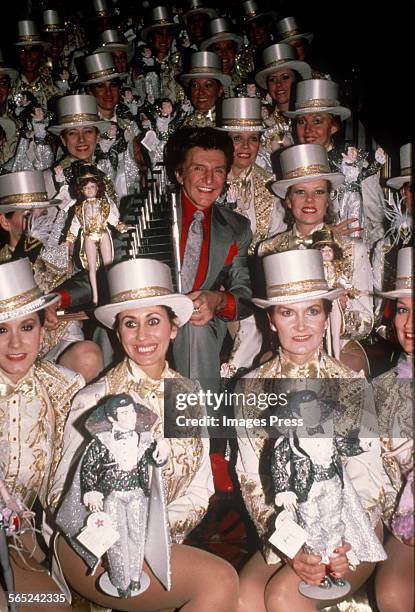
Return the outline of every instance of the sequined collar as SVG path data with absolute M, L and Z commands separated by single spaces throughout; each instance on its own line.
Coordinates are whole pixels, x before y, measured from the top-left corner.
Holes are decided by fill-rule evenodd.
M 319 351 L 307 362 L 301 365 L 298 365 L 287 359 L 280 347 L 279 352 L 281 367 L 281 376 L 284 378 L 320 378 L 320 362 L 321 356 Z

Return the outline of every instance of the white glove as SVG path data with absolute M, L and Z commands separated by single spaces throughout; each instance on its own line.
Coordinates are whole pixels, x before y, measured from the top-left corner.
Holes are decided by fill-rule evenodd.
M 283 506 L 284 509 L 292 513 L 294 513 L 298 506 L 297 499 L 297 495 L 293 492 L 287 491 L 276 494 L 275 499 L 275 504 L 278 506 Z
M 87 506 L 90 511 L 94 512 L 103 510 L 103 501 L 104 497 L 102 493 L 97 491 L 91 491 L 84 494 L 83 501 L 84 505 Z

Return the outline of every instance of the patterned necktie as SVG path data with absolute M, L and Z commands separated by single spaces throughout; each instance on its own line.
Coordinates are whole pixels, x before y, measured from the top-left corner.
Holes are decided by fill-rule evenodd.
M 181 273 L 182 285 L 182 292 L 185 294 L 192 291 L 198 268 L 199 267 L 200 255 L 203 239 L 203 227 L 202 223 L 204 216 L 201 211 L 196 211 L 193 215 L 193 220 L 189 228 L 185 249 Z

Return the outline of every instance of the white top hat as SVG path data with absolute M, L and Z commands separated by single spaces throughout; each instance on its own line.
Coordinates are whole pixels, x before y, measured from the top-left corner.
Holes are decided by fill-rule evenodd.
M 304 250 L 292 250 L 273 254 L 263 258 L 264 273 L 265 277 L 267 300 L 256 298 L 251 301 L 261 308 L 268 308 L 273 305 L 298 303 L 314 299 L 323 299 L 334 300 L 346 292 L 344 288 L 330 290 L 324 275 L 323 257 L 320 251 L 309 249 Z
M 261 111 L 261 102 L 258 98 L 244 97 L 228 98 L 220 100 L 218 104 L 218 110 L 216 118 L 216 129 L 227 131 L 241 132 L 245 131 L 250 132 L 258 132 L 263 130 Z
M 42 32 L 47 33 L 64 32 L 66 31 L 64 23 L 62 21 L 58 12 L 54 10 L 44 10 L 43 13 L 43 25 Z
M 282 19 L 276 23 L 276 30 L 278 42 L 282 42 L 287 43 L 290 41 L 301 39 L 306 39 L 310 43 L 313 39 L 314 35 L 311 33 L 303 33 L 298 22 L 296 18 L 291 16 L 286 18 Z
M 281 167 L 282 179 L 271 183 L 270 187 L 274 194 L 281 198 L 285 198 L 288 188 L 293 185 L 303 183 L 320 179 L 329 181 L 334 189 L 344 182 L 344 174 L 331 172 L 326 150 L 323 145 L 315 144 L 301 144 L 288 147 L 282 151 L 279 157 L 279 162 Z M 274 169 L 275 175 L 279 174 Z
M 40 35 L 37 25 L 34 21 L 28 20 L 22 20 L 17 22 L 17 40 L 14 44 L 17 46 L 32 46 L 39 45 L 44 47 L 48 47 L 50 43 L 43 41 Z
M 102 17 L 108 17 L 111 15 L 110 11 L 108 7 L 107 0 L 93 0 L 92 5 L 92 14 L 91 19 L 98 19 Z
M 108 280 L 110 296 L 110 303 L 95 309 L 95 317 L 107 327 L 114 327 L 117 314 L 126 310 L 156 306 L 168 306 L 173 310 L 178 320 L 179 327 L 183 325 L 192 317 L 193 303 L 187 296 L 173 292 L 173 288 L 170 269 L 167 265 L 156 260 L 148 259 L 132 259 L 117 264 L 111 268 L 108 274 Z
M 40 171 L 21 171 L 2 175 L 0 177 L 0 213 L 12 212 L 20 210 L 29 210 L 33 209 L 46 208 L 59 205 L 61 203 L 61 199 L 50 199 L 47 194 L 43 173 Z
M 387 182 L 387 186 L 394 189 L 399 189 L 406 183 L 412 181 L 412 143 L 407 143 L 400 148 L 400 176 L 391 178 Z
M 5 64 L 2 50 L 0 48 L 0 75 L 4 74 L 8 75 L 11 81 L 17 80 L 16 79 L 18 75 L 18 71 L 10 67 L 6 67 Z
M 110 127 L 111 122 L 99 119 L 96 98 L 91 95 L 84 95 L 76 94 L 61 97 L 57 102 L 56 113 L 57 123 L 48 128 L 51 133 L 58 135 L 65 129 L 93 126 L 97 127 L 102 134 Z
M 247 0 L 242 4 L 243 14 L 243 18 L 244 24 L 250 23 L 252 21 L 261 17 L 269 17 L 273 19 L 277 18 L 277 11 L 266 11 L 260 7 L 259 3 L 253 0 Z
M 134 48 L 132 43 L 128 42 L 124 35 L 117 30 L 113 30 L 109 29 L 111 30 L 106 30 L 100 34 L 100 46 L 96 49 L 95 49 L 94 53 L 101 53 L 110 51 L 115 50 L 121 50 L 126 52 L 128 61 L 132 61 L 131 60 L 134 54 Z
M 44 295 L 35 282 L 30 261 L 26 258 L 0 264 L 0 322 L 4 322 L 24 316 L 40 310 L 60 300 L 60 296 L 56 294 L 52 294 Z
M 339 85 L 333 81 L 325 79 L 310 79 L 298 83 L 296 89 L 295 110 L 284 112 L 284 116 L 293 117 L 305 114 L 323 112 L 339 116 L 343 121 L 352 115 L 350 109 L 340 105 L 338 100 L 339 94 Z
M 187 18 L 199 13 L 205 14 L 211 19 L 216 18 L 217 14 L 216 10 L 211 7 L 207 6 L 203 0 L 188 0 L 186 9 L 183 15 L 183 21 L 187 27 Z
M 179 27 L 177 23 L 175 23 L 167 6 L 156 6 L 151 9 L 150 15 L 147 23 L 141 31 L 141 37 L 143 41 L 148 42 L 149 34 L 153 31 L 160 28 L 169 28 L 176 29 Z
M 263 52 L 263 62 L 265 67 L 255 75 L 255 79 L 258 85 L 267 90 L 267 77 L 279 70 L 289 69 L 298 72 L 303 79 L 310 79 L 312 75 L 310 66 L 305 62 L 298 60 L 297 58 L 295 49 L 290 45 L 283 43 L 277 43 L 266 48 Z
M 212 45 L 218 42 L 231 40 L 236 43 L 238 50 L 242 47 L 243 38 L 234 32 L 233 24 L 229 19 L 221 17 L 213 19 L 207 24 L 206 39 L 200 44 L 200 48 L 202 51 L 207 50 Z
M 231 77 L 222 73 L 222 67 L 220 58 L 214 53 L 205 51 L 191 53 L 189 72 L 178 75 L 177 80 L 182 84 L 186 86 L 195 78 L 217 79 L 225 88 L 229 86 L 231 82 Z
M 126 77 L 127 73 L 118 73 L 115 67 L 113 56 L 109 51 L 92 54 L 81 58 L 82 74 L 82 79 L 79 84 L 86 85 L 91 85 L 118 78 L 122 79 Z
M 395 286 L 395 289 L 387 292 L 375 292 L 380 296 L 392 299 L 396 299 L 402 297 L 411 297 L 413 292 L 413 280 L 414 276 L 413 269 L 413 247 L 405 247 L 398 251 Z

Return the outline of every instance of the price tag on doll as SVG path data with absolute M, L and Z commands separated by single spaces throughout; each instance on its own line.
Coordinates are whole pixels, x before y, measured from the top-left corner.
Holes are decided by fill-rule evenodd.
M 119 535 L 110 516 L 104 512 L 94 512 L 88 517 L 86 526 L 77 537 L 78 541 L 94 555 L 99 558 L 119 539 Z
M 268 540 L 279 550 L 290 558 L 293 558 L 307 540 L 307 532 L 293 520 L 289 512 L 283 510 L 278 516 L 275 522 L 275 531 Z

